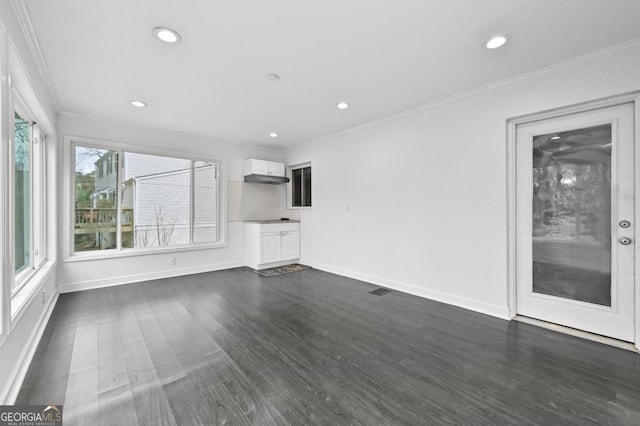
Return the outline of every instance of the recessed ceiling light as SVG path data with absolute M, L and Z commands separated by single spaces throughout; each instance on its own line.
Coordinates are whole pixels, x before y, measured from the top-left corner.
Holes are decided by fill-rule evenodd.
M 147 106 L 148 105 L 144 102 L 137 100 L 133 100 L 129 102 L 131 103 L 131 105 L 139 108 L 143 108 Z
M 335 106 L 339 109 L 345 109 L 349 108 L 349 104 L 346 102 L 340 102 Z
M 169 43 L 175 43 L 181 40 L 180 35 L 175 31 L 168 28 L 158 27 L 153 30 L 153 34 L 159 39 L 164 42 Z
M 500 47 L 504 45 L 509 41 L 510 37 L 510 36 L 505 34 L 502 34 L 491 37 L 489 40 L 487 40 L 484 45 L 487 49 L 495 49 Z
M 553 140 L 557 140 L 561 138 L 560 136 L 556 135 L 553 136 L 549 139 Z
M 268 135 L 272 138 L 276 138 L 280 135 L 279 134 L 275 132 L 272 132 Z
M 279 80 L 280 78 L 281 77 L 277 74 L 273 73 L 269 73 L 264 76 L 267 81 L 275 82 Z

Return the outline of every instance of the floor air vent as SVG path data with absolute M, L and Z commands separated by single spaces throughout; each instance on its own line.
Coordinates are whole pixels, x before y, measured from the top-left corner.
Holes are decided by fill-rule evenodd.
M 379 288 L 377 289 L 370 292 L 370 293 L 378 296 L 382 296 L 386 294 L 391 292 L 391 290 L 384 288 Z

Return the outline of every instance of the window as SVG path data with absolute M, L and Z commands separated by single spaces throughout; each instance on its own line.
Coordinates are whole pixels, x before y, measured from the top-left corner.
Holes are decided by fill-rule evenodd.
M 31 192 L 31 123 L 22 118 L 18 113 L 14 113 L 14 180 L 15 184 L 14 197 L 14 216 L 15 220 L 14 233 L 15 238 L 14 257 L 14 271 L 16 276 L 30 267 L 31 263 Z
M 218 242 L 220 233 L 218 224 L 219 208 L 219 164 L 215 162 L 156 155 L 75 144 L 74 149 L 75 170 L 74 175 L 74 253 L 127 249 L 145 249 L 157 247 L 187 246 L 197 244 Z M 101 173 L 104 163 L 107 173 Z
M 12 205 L 13 223 L 13 237 L 14 280 L 12 287 L 13 292 L 18 291 L 31 275 L 42 263 L 45 258 L 44 247 L 44 153 L 43 149 L 44 139 L 36 125 L 26 118 L 28 114 L 15 110 L 13 114 L 13 147 L 12 151 L 13 187 Z
M 107 168 L 107 175 L 112 174 L 113 172 L 113 156 L 115 156 L 115 154 L 111 154 L 113 155 L 109 155 L 106 160 Z
M 291 167 L 291 202 L 292 207 L 311 207 L 311 166 L 309 165 Z
M 4 67 L 3 76 L 0 80 L 0 92 L 3 101 L 1 111 L 2 118 L 0 152 L 0 214 L 2 221 L 0 232 L 0 254 L 7 264 L 3 265 L 0 284 L 0 341 L 22 317 L 37 291 L 52 274 L 54 262 L 47 262 L 47 204 L 45 178 L 47 171 L 45 154 L 46 140 L 35 120 L 51 125 L 52 121 L 39 103 L 40 98 L 30 85 L 30 79 L 22 66 L 22 62 L 12 42 L 8 41 L 6 32 L 0 23 L 0 62 Z

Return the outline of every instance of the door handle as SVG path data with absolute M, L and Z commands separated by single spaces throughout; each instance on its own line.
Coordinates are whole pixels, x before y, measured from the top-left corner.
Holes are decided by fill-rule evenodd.
M 632 239 L 628 237 L 623 236 L 618 239 L 618 242 L 623 245 L 630 245 L 632 241 Z
M 623 220 L 619 222 L 619 226 L 622 228 L 629 228 L 631 224 L 630 223 L 630 222 L 626 220 Z

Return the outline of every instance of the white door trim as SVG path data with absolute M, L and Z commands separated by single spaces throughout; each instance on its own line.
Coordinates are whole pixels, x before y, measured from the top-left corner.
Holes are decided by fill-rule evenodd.
M 507 297 L 509 318 L 513 320 L 516 316 L 516 156 L 516 127 L 522 124 L 578 113 L 629 103 L 634 103 L 634 143 L 640 142 L 640 91 L 619 95 L 574 105 L 511 118 L 507 120 L 507 145 L 506 149 L 507 173 Z M 640 274 L 640 260 L 636 253 L 634 282 L 635 292 L 635 339 L 634 346 L 640 352 L 640 289 L 638 285 Z M 640 223 L 640 149 L 635 149 L 635 223 Z M 638 241 L 640 236 L 640 226 L 638 226 L 633 237 L 634 241 Z

